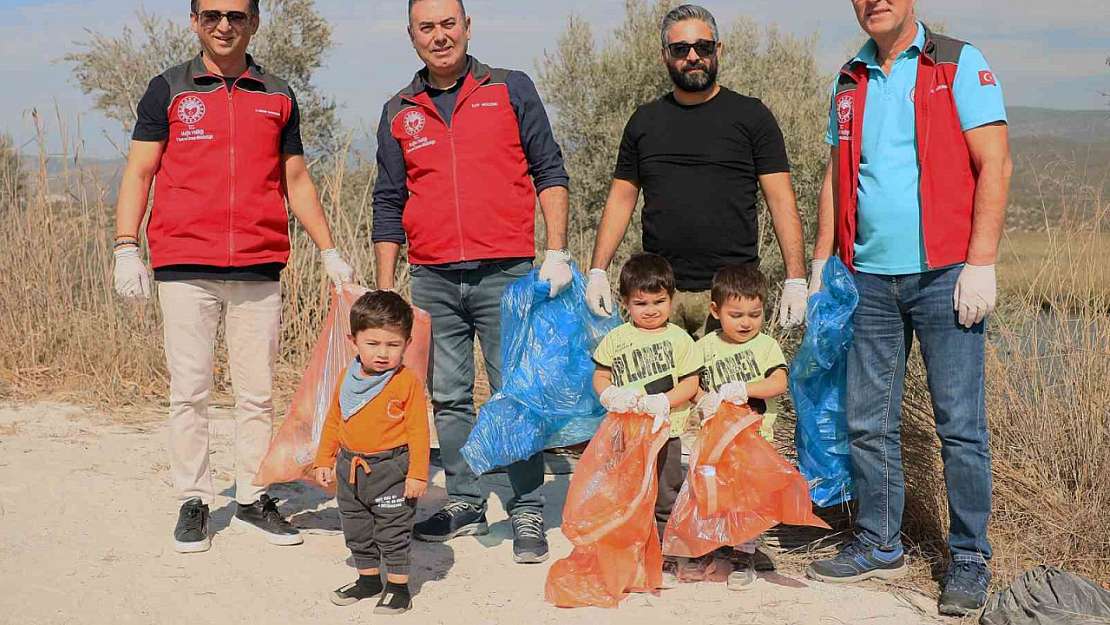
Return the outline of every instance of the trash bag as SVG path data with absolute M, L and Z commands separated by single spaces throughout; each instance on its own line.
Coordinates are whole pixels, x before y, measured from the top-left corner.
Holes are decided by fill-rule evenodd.
M 662 551 L 667 555 L 694 558 L 707 554 L 720 547 L 738 545 L 754 539 L 769 529 L 781 523 L 829 528 L 827 524 L 813 514 L 807 481 L 758 431 L 763 417 L 746 406 L 739 406 L 725 402 L 715 415 L 703 423 L 690 458 L 688 476 L 676 500 L 664 532 Z
M 309 475 L 319 444 L 326 415 L 338 385 L 356 354 L 354 347 L 348 339 L 350 332 L 350 310 L 356 300 L 368 290 L 363 287 L 347 284 L 337 292 L 333 290 L 329 309 L 319 337 L 313 348 L 308 365 L 294 395 L 285 419 L 273 440 L 253 483 L 262 486 L 304 479 L 315 483 Z M 431 320 L 427 312 L 415 307 L 411 342 L 403 357 L 403 363 L 423 382 L 427 377 L 431 336 Z
M 1110 623 L 1110 592 L 1091 581 L 1059 569 L 1042 565 L 1032 569 L 1016 579 L 1010 587 L 995 593 L 989 598 L 980 619 L 981 625 L 1088 625 L 1096 623 Z
M 797 417 L 795 440 L 801 472 L 809 483 L 812 500 L 819 506 L 826 507 L 846 502 L 854 496 L 847 436 L 845 395 L 846 391 L 846 361 L 853 334 L 852 318 L 859 299 L 852 274 L 838 257 L 831 257 L 823 270 L 822 290 L 809 298 L 806 335 L 789 369 L 789 386 Z
M 595 367 L 591 354 L 605 334 L 622 323 L 618 315 L 600 318 L 590 312 L 586 303 L 584 278 L 575 269 L 571 285 L 554 298 L 549 297 L 549 284 L 539 279 L 537 269 L 507 286 L 501 300 L 502 364 L 502 383 L 500 391 L 481 407 L 476 423 L 461 453 L 476 475 L 526 459 L 547 448 L 573 445 L 590 439 L 606 414 L 591 386 Z
M 552 564 L 547 577 L 545 595 L 547 601 L 559 607 L 616 607 L 627 592 L 652 592 L 662 584 L 662 558 L 654 511 L 657 492 L 657 458 L 669 435 L 667 427 L 652 433 L 653 417 L 642 414 L 610 414 L 604 420 L 581 457 L 570 483 L 563 514 L 562 531 L 574 546 L 571 555 Z

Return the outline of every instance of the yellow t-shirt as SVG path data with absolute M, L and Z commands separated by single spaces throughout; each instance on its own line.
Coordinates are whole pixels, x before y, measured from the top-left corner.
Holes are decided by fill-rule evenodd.
M 719 330 L 708 334 L 698 341 L 697 345 L 701 350 L 704 363 L 700 378 L 700 388 L 704 391 L 717 391 L 726 382 L 752 382 L 764 379 L 777 370 L 787 368 L 787 363 L 778 342 L 766 334 L 759 334 L 748 342 L 737 344 L 726 341 Z M 768 441 L 773 440 L 773 425 L 779 410 L 779 402 L 776 397 L 768 400 L 750 399 L 747 405 L 764 416 L 759 433 Z
M 681 379 L 698 373 L 702 367 L 701 354 L 693 340 L 687 333 L 676 325 L 670 324 L 658 331 L 648 331 L 637 328 L 630 323 L 625 323 L 607 334 L 594 352 L 594 361 L 599 365 L 610 368 L 615 386 L 637 388 L 648 394 L 664 393 L 673 389 Z M 684 405 L 672 407 L 670 415 L 671 437 L 677 436 L 684 431 L 692 403 L 687 401 Z

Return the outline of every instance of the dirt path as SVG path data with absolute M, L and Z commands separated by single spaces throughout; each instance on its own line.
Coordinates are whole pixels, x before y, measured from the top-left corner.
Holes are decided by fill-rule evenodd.
M 836 587 L 810 582 L 794 571 L 759 580 L 751 591 L 731 593 L 720 584 L 686 584 L 657 596 L 633 595 L 617 610 L 560 610 L 543 603 L 543 583 L 549 565 L 523 566 L 511 563 L 511 530 L 497 496 L 506 497 L 507 481 L 495 477 L 490 509 L 491 534 L 481 539 L 465 538 L 442 545 L 416 544 L 414 556 L 415 610 L 402 617 L 373 616 L 370 604 L 338 609 L 327 602 L 326 592 L 353 579 L 334 504 L 305 486 L 276 488 L 282 507 L 307 534 L 303 546 L 278 548 L 227 525 L 234 508 L 224 492 L 213 509 L 213 550 L 199 555 L 176 555 L 170 541 L 176 514 L 164 454 L 165 432 L 159 414 L 137 424 L 117 425 L 108 418 L 66 404 L 0 405 L 0 619 L 0 623 L 196 623 L 329 623 L 399 622 L 479 625 L 487 623 L 614 624 L 688 624 L 912 625 L 937 622 L 881 588 Z M 232 422 L 218 414 L 213 423 L 213 463 L 220 488 L 230 486 Z M 557 528 L 566 478 L 551 478 L 546 486 L 549 527 Z M 418 519 L 443 500 L 443 472 L 437 472 Z M 565 556 L 571 547 L 556 528 L 548 532 L 554 558 Z

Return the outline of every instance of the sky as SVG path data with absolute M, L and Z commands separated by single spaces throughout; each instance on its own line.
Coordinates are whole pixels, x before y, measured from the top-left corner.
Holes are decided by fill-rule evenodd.
M 39 110 L 50 153 L 63 151 L 62 135 L 89 157 L 117 157 L 128 136 L 118 123 L 104 118 L 92 108 L 92 100 L 76 88 L 71 66 L 60 59 L 89 38 L 89 31 L 118 35 L 126 25 L 136 25 L 135 11 L 142 5 L 148 12 L 188 22 L 188 3 L 183 0 L 0 0 L 0 83 L 10 87 L 0 90 L 0 132 L 11 133 L 25 151 L 38 152 L 30 110 Z M 1110 39 L 1106 33 L 1106 0 L 1047 2 L 1040 0 L 918 0 L 918 12 L 928 20 L 943 21 L 948 32 L 981 48 L 1005 88 L 1008 104 L 1070 109 L 1102 109 L 1108 105 L 1103 92 L 1110 91 Z M 359 133 L 372 133 L 384 101 L 408 82 L 419 64 L 405 33 L 405 0 L 316 0 L 320 11 L 333 26 L 334 48 L 315 80 L 322 90 L 336 99 L 345 125 Z M 545 51 L 552 51 L 571 13 L 589 20 L 599 41 L 620 22 L 624 11 L 624 0 L 466 0 L 473 23 L 471 52 L 488 64 L 533 72 Z M 703 0 L 723 27 L 741 14 L 799 35 L 818 34 L 817 54 L 821 68 L 832 75 L 860 33 L 848 0 Z

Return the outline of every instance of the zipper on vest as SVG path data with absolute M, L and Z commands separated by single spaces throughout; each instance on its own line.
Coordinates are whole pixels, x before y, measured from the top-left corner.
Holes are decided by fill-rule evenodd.
M 233 102 L 233 92 L 235 83 L 229 86 L 225 83 L 228 95 L 229 135 L 229 179 L 228 183 L 229 191 L 228 220 L 228 266 L 234 266 L 234 256 L 233 211 L 235 200 L 235 110 Z
M 459 194 L 457 162 L 455 141 L 452 127 L 448 126 L 447 131 L 451 149 L 452 177 L 454 192 L 456 223 L 459 240 L 461 260 L 466 262 L 467 258 L 463 236 L 460 201 Z

